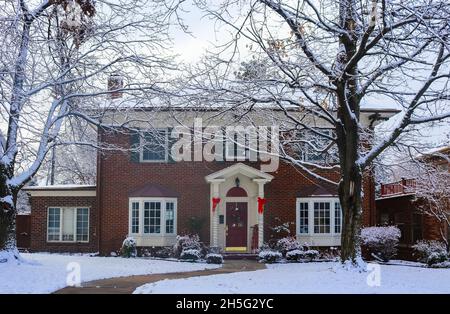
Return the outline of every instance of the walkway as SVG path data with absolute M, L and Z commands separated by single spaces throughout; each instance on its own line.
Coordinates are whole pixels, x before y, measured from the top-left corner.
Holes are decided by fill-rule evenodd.
M 140 275 L 124 277 L 119 277 L 93 281 L 82 283 L 82 287 L 67 287 L 55 292 L 57 294 L 130 294 L 138 287 L 145 284 L 167 279 L 178 279 L 199 276 L 205 276 L 238 272 L 253 271 L 265 269 L 265 265 L 252 260 L 225 260 L 222 268 L 197 271 L 186 272 L 166 273 L 160 274 Z

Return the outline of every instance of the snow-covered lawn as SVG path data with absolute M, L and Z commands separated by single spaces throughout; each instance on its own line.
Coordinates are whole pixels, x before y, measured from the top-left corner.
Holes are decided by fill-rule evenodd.
M 66 286 L 67 274 L 73 274 L 78 265 L 69 263 L 79 263 L 81 282 L 114 277 L 135 275 L 189 271 L 217 268 L 217 265 L 211 265 L 200 263 L 192 263 L 142 259 L 138 258 L 134 259 L 129 259 L 118 257 L 92 257 L 85 255 L 70 255 L 40 253 L 20 254 L 28 263 L 17 264 L 16 262 L 0 263 L 0 293 L 47 293 L 55 291 Z
M 267 265 L 268 269 L 251 272 L 247 272 L 201 277 L 194 277 L 176 280 L 164 280 L 139 287 L 134 293 L 207 293 L 245 293 L 249 294 L 278 293 L 331 293 L 335 294 L 342 293 L 450 293 L 450 269 L 429 269 L 420 267 L 383 265 L 379 268 L 380 277 L 377 277 L 377 269 L 361 273 L 354 271 L 349 271 L 334 267 L 336 263 L 305 263 L 303 264 L 279 264 Z M 378 278 L 380 279 L 378 287 Z

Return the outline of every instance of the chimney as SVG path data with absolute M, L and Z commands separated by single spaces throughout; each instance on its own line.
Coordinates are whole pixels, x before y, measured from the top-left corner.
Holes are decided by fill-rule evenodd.
M 122 89 L 124 85 L 123 82 L 123 78 L 118 72 L 114 72 L 108 77 L 107 88 L 108 86 L 108 91 L 114 91 L 112 90 Z M 121 98 L 123 94 L 122 91 L 115 91 L 109 94 L 110 99 L 114 99 Z

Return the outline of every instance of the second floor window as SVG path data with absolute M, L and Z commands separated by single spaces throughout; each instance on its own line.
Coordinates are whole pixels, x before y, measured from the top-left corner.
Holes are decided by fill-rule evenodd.
M 168 160 L 168 138 L 169 134 L 167 129 L 160 129 L 145 133 L 143 137 L 141 137 L 141 144 L 142 148 L 141 153 L 141 160 L 145 162 L 163 162 Z

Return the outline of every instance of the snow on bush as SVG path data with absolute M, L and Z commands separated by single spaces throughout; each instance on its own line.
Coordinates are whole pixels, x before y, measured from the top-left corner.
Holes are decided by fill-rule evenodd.
M 220 254 L 210 253 L 206 255 L 206 262 L 209 264 L 222 264 L 223 262 L 223 256 Z
M 121 250 L 121 256 L 126 258 L 135 257 L 137 256 L 137 252 L 136 248 L 137 244 L 135 239 L 132 237 L 127 237 L 123 242 Z
M 362 244 L 368 248 L 372 255 L 372 256 L 385 262 L 389 261 L 392 257 L 396 255 L 397 251 L 397 247 L 401 236 L 401 231 L 395 226 L 387 226 L 385 227 L 369 227 L 361 229 L 361 236 Z
M 183 251 L 187 250 L 191 250 L 191 249 L 200 251 L 203 249 L 203 245 L 201 244 L 199 236 L 196 234 L 192 235 L 181 235 L 183 236 L 178 235 L 176 239 L 176 242 L 173 248 L 173 250 L 175 257 L 180 257 Z
M 299 243 L 295 237 L 289 236 L 279 239 L 276 244 L 276 249 L 281 252 L 283 256 L 287 256 L 286 255 L 289 251 L 298 250 L 303 250 L 303 246 Z
M 280 252 L 272 250 L 263 250 L 259 252 L 258 257 L 261 262 L 268 263 L 274 263 L 280 261 L 282 257 L 282 255 Z
M 304 259 L 309 260 L 307 261 L 312 261 L 318 259 L 320 255 L 319 251 L 315 250 L 306 250 L 308 251 L 304 251 Z
M 420 262 L 426 263 L 430 266 L 436 264 L 444 262 L 448 260 L 448 254 L 447 249 L 445 243 L 437 241 L 421 240 L 411 247 L 414 249 L 414 254 Z
M 286 254 L 286 259 L 289 261 L 299 261 L 304 255 L 304 251 L 298 249 L 294 249 L 296 250 L 288 251 Z
M 196 249 L 186 249 L 188 250 L 183 250 L 180 255 L 180 259 L 183 260 L 197 261 L 198 260 L 201 258 L 201 254 L 200 250 Z

